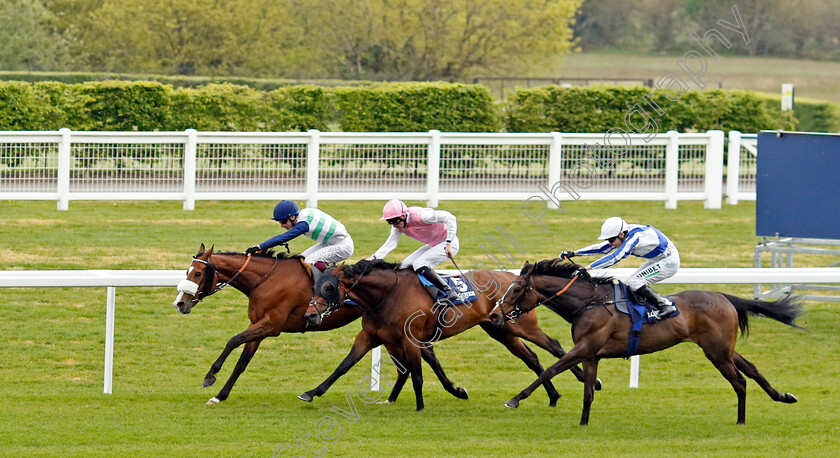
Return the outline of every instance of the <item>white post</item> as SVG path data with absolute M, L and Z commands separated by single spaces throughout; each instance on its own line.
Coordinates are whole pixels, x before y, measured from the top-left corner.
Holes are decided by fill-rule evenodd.
M 106 322 L 105 350 L 104 385 L 104 394 L 112 394 L 113 363 L 114 343 L 114 326 L 115 304 L 115 287 L 107 287 Z
M 558 132 L 552 132 L 552 138 L 549 150 L 549 155 L 548 182 L 546 185 L 546 189 L 553 190 L 555 185 L 561 181 L 562 165 L 562 134 Z M 559 207 L 554 199 L 549 199 L 548 207 L 552 209 L 558 209 Z
M 376 346 L 372 351 L 371 379 L 371 391 L 379 391 L 380 387 L 381 356 L 381 346 Z
M 69 208 L 69 190 L 71 159 L 71 138 L 70 140 L 71 131 L 67 128 L 63 128 L 59 130 L 61 137 L 58 147 L 57 194 L 58 192 L 57 207 L 57 211 L 67 211 Z
M 320 131 L 316 129 L 312 129 L 308 131 L 310 139 L 307 149 L 306 172 L 306 181 L 307 207 L 317 208 L 318 200 L 319 166 L 320 136 Z
M 630 373 L 629 388 L 638 388 L 639 384 L 639 378 L 640 356 L 638 355 L 634 355 L 630 357 L 631 364 Z
M 678 204 L 677 196 L 678 186 L 679 162 L 679 132 L 671 130 L 666 133 L 670 141 L 666 147 L 665 168 L 665 187 L 666 209 L 676 209 Z
M 429 133 L 431 137 L 428 150 L 427 171 L 427 207 L 436 208 L 439 204 L 440 166 L 440 130 L 430 130 Z
M 705 165 L 705 191 L 706 199 L 704 205 L 705 209 L 722 209 L 722 203 L 723 162 L 725 133 L 720 130 L 707 131 L 710 136 L 706 152 Z
M 183 178 L 184 188 L 184 195 L 183 210 L 195 210 L 195 197 L 197 149 L 197 131 L 194 129 L 186 129 L 187 136 L 184 149 L 184 174 Z
M 727 170 L 726 187 L 727 203 L 733 205 L 737 205 L 739 201 L 738 193 L 739 191 L 740 169 L 741 132 L 732 129 L 729 134 Z

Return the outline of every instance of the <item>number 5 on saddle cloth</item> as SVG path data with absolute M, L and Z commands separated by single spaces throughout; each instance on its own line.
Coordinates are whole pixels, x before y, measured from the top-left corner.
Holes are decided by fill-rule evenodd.
M 467 279 L 459 275 L 441 275 L 442 278 L 456 294 L 459 298 L 459 301 L 455 301 L 453 305 L 463 304 L 469 302 L 473 302 L 477 299 L 477 295 L 470 283 Z M 420 281 L 432 298 L 436 300 L 442 299 L 445 295 L 442 291 L 438 290 L 431 282 L 421 275 L 417 274 Z

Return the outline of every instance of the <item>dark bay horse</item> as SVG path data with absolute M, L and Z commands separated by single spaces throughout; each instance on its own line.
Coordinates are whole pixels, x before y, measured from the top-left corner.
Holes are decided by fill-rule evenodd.
M 286 332 L 296 333 L 331 330 L 346 325 L 361 316 L 361 311 L 353 308 L 342 309 L 318 325 L 309 327 L 303 318 L 312 294 L 313 280 L 302 263 L 300 256 L 282 253 L 276 256 L 260 254 L 250 256 L 240 253 L 214 253 L 212 247 L 206 251 L 203 243 L 187 271 L 187 277 L 179 285 L 179 294 L 173 304 L 181 313 L 188 314 L 197 303 L 228 285 L 248 296 L 248 317 L 251 323 L 245 331 L 236 335 L 229 340 L 221 354 L 212 365 L 203 382 L 204 387 L 214 385 L 216 375 L 231 352 L 240 345 L 246 345 L 231 375 L 221 391 L 206 403 L 211 405 L 227 399 L 233 386 L 254 355 L 263 339 Z
M 354 300 L 363 313 L 362 330 L 357 336 L 349 354 L 333 373 L 319 386 L 300 395 L 300 399 L 311 402 L 314 396 L 320 396 L 370 350 L 384 344 L 390 355 L 408 369 L 399 374 L 388 402 L 394 402 L 410 372 L 415 393 L 417 410 L 423 410 L 421 357 L 430 365 L 448 392 L 459 398 L 467 398 L 467 391 L 453 385 L 445 375 L 433 352 L 432 344 L 478 325 L 493 338 L 499 341 L 538 375 L 544 372 L 537 356 L 521 339 L 529 340 L 559 358 L 566 354 L 558 342 L 545 334 L 539 327 L 535 313 L 525 314 L 516 324 L 501 330 L 489 324 L 488 313 L 516 276 L 506 272 L 478 270 L 465 274 L 475 288 L 478 299 L 468 305 L 439 308 L 421 284 L 413 269 L 399 269 L 399 265 L 378 260 L 370 261 L 364 260 L 352 266 L 340 266 L 325 272 L 318 281 L 312 303 L 305 317 L 312 324 L 321 323 L 322 318 L 342 309 L 345 297 Z M 560 396 L 547 380 L 545 386 L 552 407 Z M 574 366 L 572 370 L 582 382 L 582 370 Z
M 542 304 L 554 311 L 571 324 L 574 348 L 548 369 L 532 384 L 506 403 L 508 407 L 515 408 L 541 384 L 575 364 L 584 363 L 584 401 L 580 425 L 588 424 L 590 409 L 594 394 L 593 387 L 599 359 L 624 357 L 628 349 L 631 322 L 629 316 L 615 311 L 612 278 L 573 277 L 579 265 L 554 259 L 526 265 L 490 316 L 494 324 L 502 325 L 504 321 L 510 321 Z M 679 309 L 680 315 L 643 327 L 638 346 L 638 354 L 656 352 L 686 341 L 694 342 L 702 348 L 705 355 L 731 384 L 738 397 L 738 424 L 745 423 L 746 381 L 743 374 L 755 380 L 774 401 L 786 403 L 797 403 L 796 397 L 789 393 L 783 394 L 773 388 L 755 366 L 734 350 L 738 332 L 745 334 L 749 329 L 748 314 L 762 315 L 796 328 L 795 319 L 803 312 L 798 300 L 789 297 L 773 302 L 743 299 L 723 293 L 707 291 L 685 291 L 669 297 Z

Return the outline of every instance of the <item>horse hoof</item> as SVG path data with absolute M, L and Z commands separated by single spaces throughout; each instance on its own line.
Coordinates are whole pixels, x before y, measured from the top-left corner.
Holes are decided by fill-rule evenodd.
M 557 403 L 557 402 L 559 399 L 559 397 L 551 399 L 550 398 L 549 406 L 552 407 L 556 407 Z
M 456 397 L 460 399 L 469 399 L 468 391 L 464 388 L 460 387 L 457 390 Z
M 202 387 L 203 386 L 205 388 L 213 385 L 216 381 L 216 380 L 215 376 L 209 375 L 204 379 Z
M 600 379 L 601 378 L 596 378 L 596 380 L 594 386 L 594 390 L 599 391 L 602 389 L 602 383 Z
M 207 401 L 205 405 L 209 406 L 216 405 L 220 403 L 220 401 L 218 398 L 214 397 Z
M 798 400 L 794 395 L 790 393 L 786 393 L 785 396 L 785 402 L 788 403 L 794 403 L 798 402 Z
M 505 406 L 509 408 L 514 409 L 518 408 L 519 404 L 519 402 L 513 399 L 512 399 L 505 403 Z
M 313 396 L 307 392 L 298 396 L 298 400 L 299 399 L 306 402 L 312 402 L 313 400 Z

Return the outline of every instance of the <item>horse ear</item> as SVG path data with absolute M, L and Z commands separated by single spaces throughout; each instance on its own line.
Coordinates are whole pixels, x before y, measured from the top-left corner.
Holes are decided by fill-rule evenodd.
M 208 255 L 208 256 L 212 254 L 214 249 L 214 245 L 211 245 L 210 249 L 208 250 L 206 254 Z
M 205 245 L 202 243 L 201 242 L 200 248 L 196 256 L 197 257 L 203 255 L 205 251 Z

